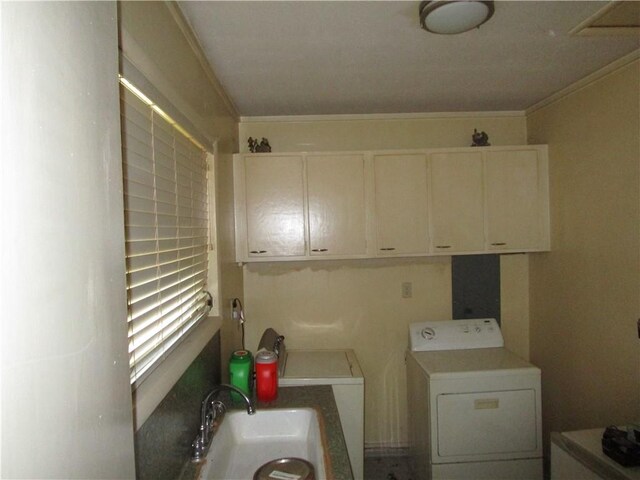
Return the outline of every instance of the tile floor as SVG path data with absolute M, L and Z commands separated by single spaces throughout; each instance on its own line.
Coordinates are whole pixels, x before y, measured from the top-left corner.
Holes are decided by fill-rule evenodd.
M 365 456 L 364 467 L 364 476 L 365 480 L 412 480 L 412 476 L 407 456 L 396 456 Z

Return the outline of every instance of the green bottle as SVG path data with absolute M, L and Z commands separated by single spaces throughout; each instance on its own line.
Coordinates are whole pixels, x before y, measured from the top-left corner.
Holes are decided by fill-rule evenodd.
M 247 350 L 237 350 L 232 353 L 229 364 L 229 372 L 231 385 L 235 386 L 242 390 L 246 395 L 251 396 L 251 391 L 253 376 L 253 360 L 251 352 Z M 231 392 L 231 398 L 235 401 L 240 401 L 241 399 L 237 393 Z

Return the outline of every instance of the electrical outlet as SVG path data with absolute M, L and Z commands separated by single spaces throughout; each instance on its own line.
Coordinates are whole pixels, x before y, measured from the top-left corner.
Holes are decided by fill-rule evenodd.
M 239 312 L 237 308 L 237 299 L 234 299 L 230 301 L 231 313 L 233 321 L 234 320 L 239 320 L 240 316 Z
M 406 282 L 402 283 L 402 298 L 412 298 L 412 283 L 410 282 Z

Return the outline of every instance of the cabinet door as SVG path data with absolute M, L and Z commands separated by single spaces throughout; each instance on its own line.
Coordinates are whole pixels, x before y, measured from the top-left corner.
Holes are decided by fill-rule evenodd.
M 375 214 L 377 230 L 377 255 L 420 254 L 428 253 L 427 168 L 426 154 L 397 154 L 395 155 L 375 155 L 374 160 L 375 190 Z
M 532 250 L 541 249 L 541 229 L 542 221 L 541 214 L 540 179 L 538 165 L 538 152 L 532 149 L 516 151 L 497 151 L 485 152 L 485 189 L 487 236 L 487 249 L 491 251 Z
M 311 155 L 307 157 L 307 179 L 310 256 L 355 255 L 366 255 L 366 229 L 364 155 L 360 154 L 351 155 Z
M 244 156 L 246 212 L 247 244 L 249 257 L 266 257 L 305 256 L 304 189 L 303 160 L 301 156 Z
M 461 252 L 480 252 L 484 250 L 484 214 L 482 180 L 482 152 L 463 152 L 437 153 L 430 155 L 430 184 L 431 200 L 430 205 L 431 247 L 432 253 L 451 254 Z

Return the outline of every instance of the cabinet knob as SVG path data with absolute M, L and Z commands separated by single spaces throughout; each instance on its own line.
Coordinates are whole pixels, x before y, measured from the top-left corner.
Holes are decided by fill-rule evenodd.
M 505 246 L 506 244 L 506 242 L 494 242 L 496 243 L 491 243 L 492 246 Z
M 263 254 L 268 252 L 265 250 L 253 250 L 248 253 L 255 254 Z
M 325 248 L 320 248 L 318 249 L 312 249 L 312 252 L 325 252 L 329 250 Z
M 436 245 L 436 248 L 441 249 L 447 249 L 452 247 L 449 245 Z
M 394 251 L 395 249 L 395 247 L 384 247 L 379 249 L 382 251 Z

